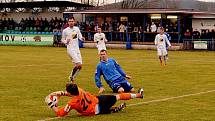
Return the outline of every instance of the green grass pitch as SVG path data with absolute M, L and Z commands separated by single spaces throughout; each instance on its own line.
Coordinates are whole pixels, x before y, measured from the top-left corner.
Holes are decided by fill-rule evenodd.
M 166 100 L 166 101 L 151 102 L 150 101 L 163 99 L 204 92 L 215 90 L 215 52 L 201 51 L 169 51 L 169 56 L 168 65 L 164 67 L 161 67 L 155 51 L 149 50 L 130 50 L 110 49 L 108 52 L 110 57 L 115 58 L 120 64 L 127 74 L 131 75 L 133 79 L 129 80 L 136 90 L 141 87 L 144 87 L 145 93 L 145 99 L 137 99 L 126 101 L 127 105 L 130 105 L 120 112 L 108 115 L 89 116 L 91 117 L 77 115 L 76 111 L 71 111 L 68 117 L 52 120 L 55 121 L 126 121 L 210 121 L 215 121 L 215 92 L 213 92 Z M 34 47 L 4 46 L 0 46 L 0 116 L 0 121 L 34 121 L 56 117 L 52 110 L 48 109 L 44 101 L 45 96 L 54 91 L 64 90 L 65 85 L 68 80 L 68 76 L 73 66 L 69 58 L 66 53 L 66 48 L 42 47 Z M 89 49 L 83 48 L 81 51 L 83 59 L 83 68 L 76 79 L 76 83 L 82 88 L 96 95 L 98 91 L 94 81 L 94 74 L 96 66 L 99 60 L 97 49 Z M 106 90 L 105 94 L 111 94 L 110 88 L 104 83 Z M 62 98 L 63 103 L 60 105 L 64 105 L 68 98 Z M 143 103 L 141 102 L 150 102 L 144 104 L 136 105 L 131 104 Z M 119 101 L 117 105 L 123 102 L 124 101 Z

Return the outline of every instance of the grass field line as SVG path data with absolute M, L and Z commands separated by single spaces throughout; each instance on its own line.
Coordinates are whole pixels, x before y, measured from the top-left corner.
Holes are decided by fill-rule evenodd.
M 178 96 L 166 98 L 154 100 L 143 102 L 132 104 L 127 105 L 129 108 L 129 106 L 133 106 L 145 104 L 153 103 L 167 101 L 175 99 L 178 99 L 187 97 L 199 95 L 204 94 L 215 92 L 215 90 L 208 90 L 210 91 L 201 92 L 197 93 L 189 94 Z
M 42 120 L 37 120 L 40 121 L 46 121 L 53 120 L 61 118 L 64 118 L 62 117 L 55 117 L 51 118 L 47 118 Z
M 30 64 L 28 65 L 16 65 L 4 66 L 0 66 L 0 68 L 9 68 L 22 67 L 32 67 L 45 66 L 52 66 L 61 65 L 65 65 L 63 64 Z
M 144 102 L 136 103 L 132 104 L 128 104 L 127 107 L 132 106 L 140 105 L 145 104 L 155 103 L 158 102 L 162 102 L 171 100 L 183 98 L 193 96 L 205 94 L 215 92 L 215 90 L 208 90 L 210 91 L 206 91 L 197 93 L 189 94 L 178 96 L 166 98 L 153 100 Z M 64 117 L 55 117 L 51 118 L 48 118 L 40 120 L 36 120 L 39 121 L 48 121 L 57 119 L 62 118 L 66 118 Z

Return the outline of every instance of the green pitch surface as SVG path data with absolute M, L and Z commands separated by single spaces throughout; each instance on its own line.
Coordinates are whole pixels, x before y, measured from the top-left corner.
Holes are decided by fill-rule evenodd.
M 168 65 L 164 67 L 161 67 L 156 55 L 156 51 L 146 50 L 123 50 L 113 49 L 109 50 L 109 56 L 115 58 L 126 72 L 134 78 L 130 81 L 136 90 L 141 87 L 144 87 L 145 91 L 145 99 L 137 99 L 126 101 L 128 106 L 121 112 L 108 115 L 89 116 L 91 117 L 77 115 L 76 111 L 71 111 L 67 117 L 54 119 L 55 115 L 52 110 L 48 109 L 44 101 L 45 96 L 54 91 L 64 90 L 65 85 L 68 80 L 68 76 L 73 66 L 69 58 L 66 53 L 66 48 L 38 47 L 0 46 L 0 113 L 0 121 L 35 121 L 39 120 L 68 121 L 150 121 L 215 121 L 215 52 L 197 51 L 170 51 L 169 56 Z M 77 84 L 84 89 L 93 93 L 93 94 L 97 94 L 98 90 L 94 82 L 94 74 L 96 66 L 99 60 L 96 49 L 81 49 L 83 60 L 83 67 L 76 80 Z M 106 90 L 105 94 L 112 94 L 111 91 L 105 83 L 104 83 Z M 69 100 L 66 98 L 62 98 L 60 105 L 64 105 Z M 125 101 L 120 101 L 116 104 L 118 105 Z

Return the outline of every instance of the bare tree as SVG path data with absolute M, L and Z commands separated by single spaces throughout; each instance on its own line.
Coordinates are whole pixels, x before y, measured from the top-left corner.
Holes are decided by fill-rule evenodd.
M 97 6 L 99 6 L 99 2 L 100 0 L 97 1 Z
M 121 8 L 140 8 L 148 1 L 146 0 L 123 0 L 121 3 Z

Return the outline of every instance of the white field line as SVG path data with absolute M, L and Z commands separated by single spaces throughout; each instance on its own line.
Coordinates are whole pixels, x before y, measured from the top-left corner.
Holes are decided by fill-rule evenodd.
M 184 95 L 173 97 L 166 98 L 154 100 L 143 102 L 132 104 L 126 105 L 129 106 L 134 106 L 144 104 L 154 103 L 158 102 L 162 102 L 170 100 L 183 98 L 193 96 L 204 94 L 215 92 L 215 90 L 212 90 L 208 91 L 196 93 Z
M 32 65 L 28 64 L 30 65 L 16 65 L 4 66 L 0 66 L 0 68 L 10 68 L 23 67 L 32 67 L 45 66 L 51 66 L 62 65 L 64 64 L 30 64 Z
M 54 117 L 52 118 L 48 118 L 40 120 L 37 121 L 46 121 L 58 119 L 63 117 Z
M 166 98 L 154 100 L 143 102 L 126 105 L 129 107 L 130 106 L 134 106 L 138 105 L 147 104 L 159 102 L 162 102 L 170 100 L 178 99 L 192 96 L 200 95 L 210 93 L 215 92 L 215 90 L 208 90 L 210 91 L 201 92 L 197 93 L 189 94 L 178 96 Z M 64 118 L 62 117 L 55 117 L 51 118 L 48 118 L 40 120 L 37 121 L 46 121 L 53 120 L 61 118 Z

